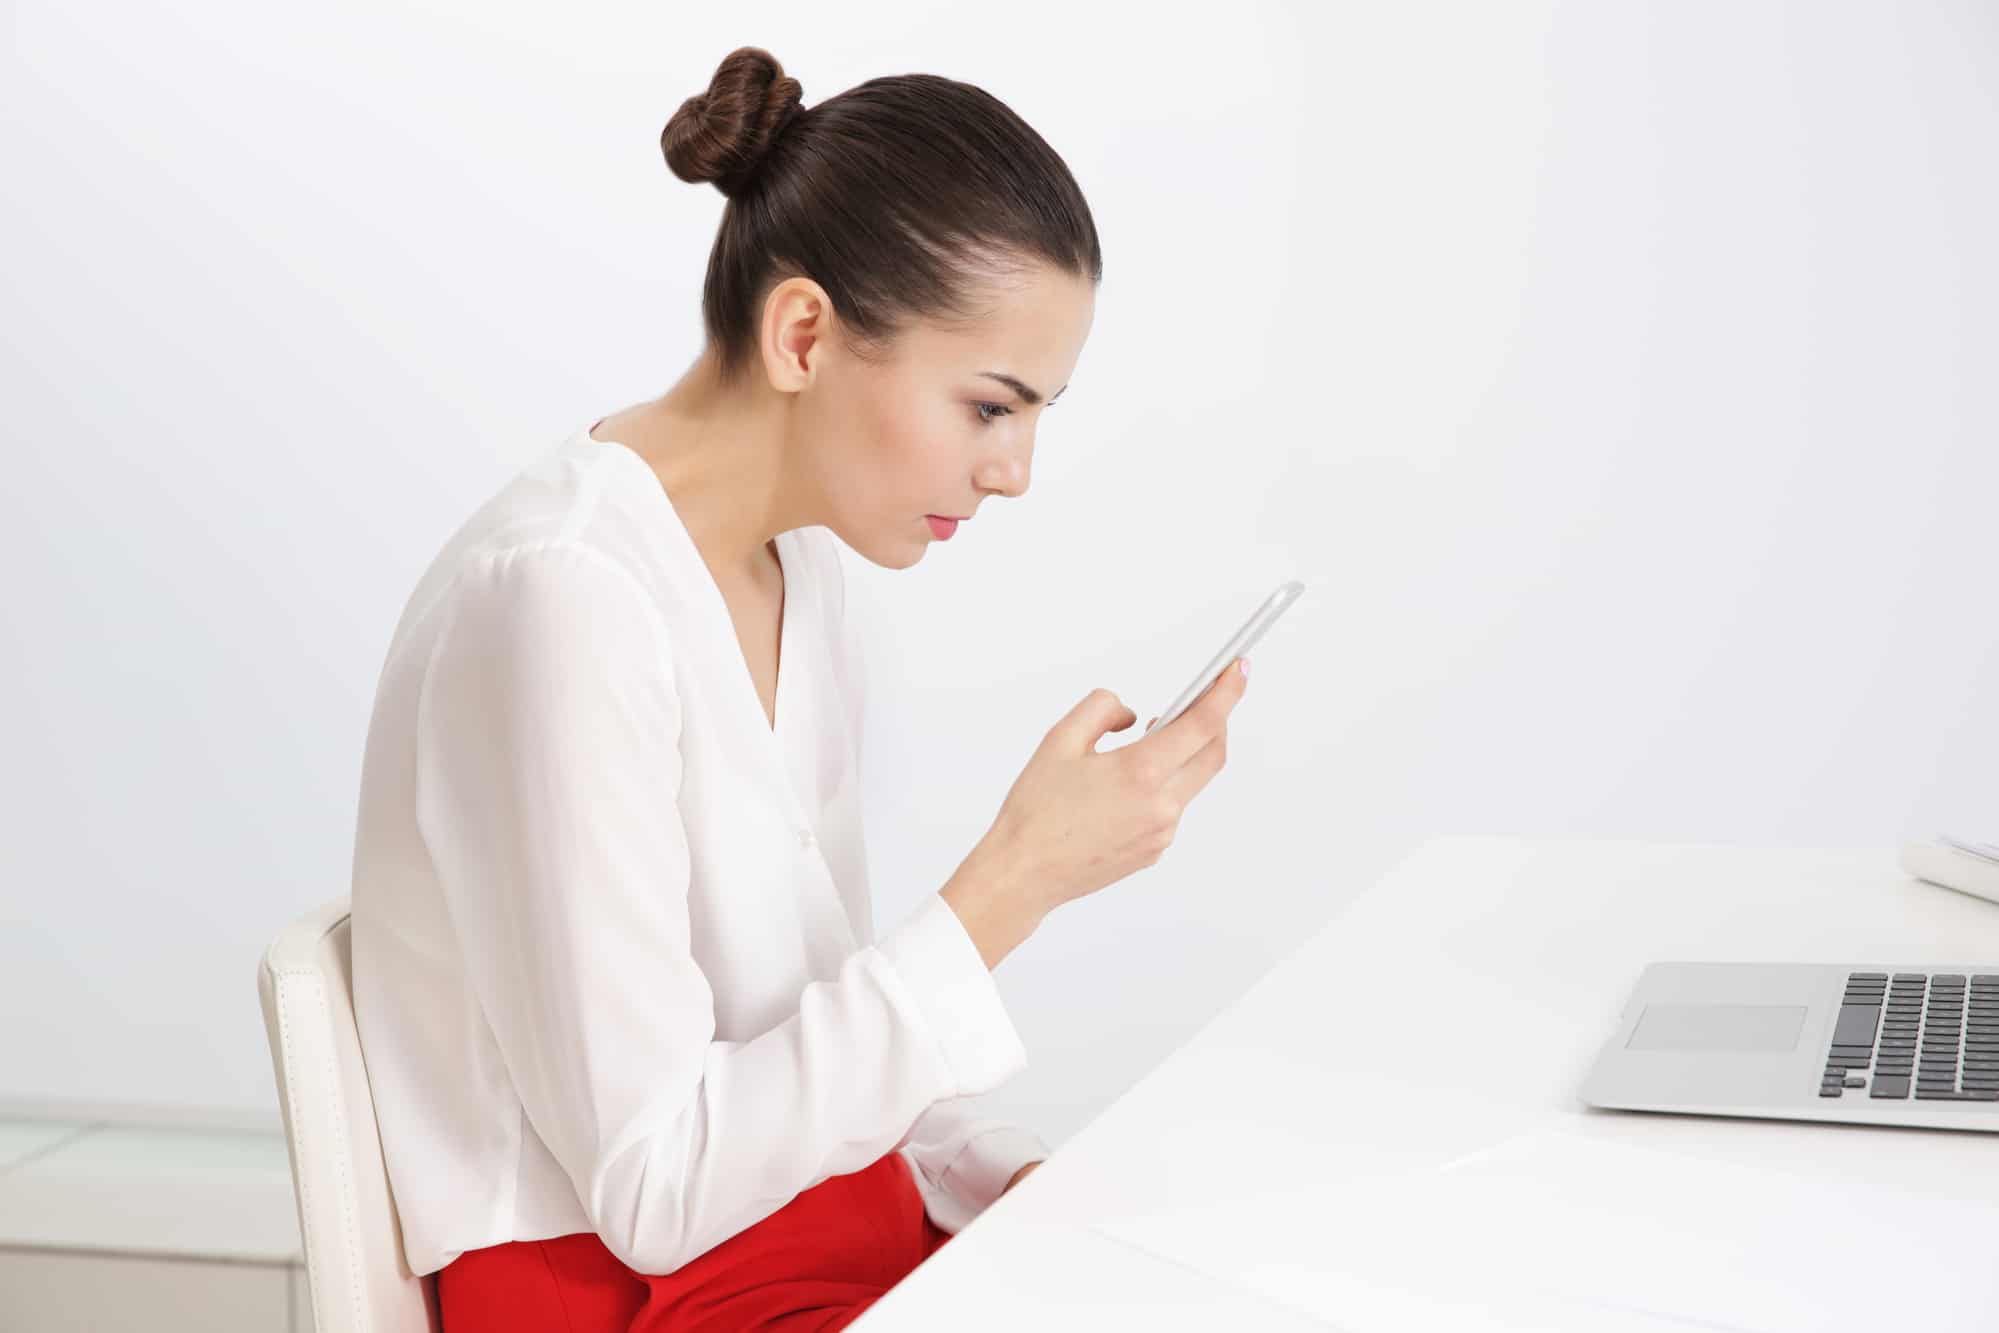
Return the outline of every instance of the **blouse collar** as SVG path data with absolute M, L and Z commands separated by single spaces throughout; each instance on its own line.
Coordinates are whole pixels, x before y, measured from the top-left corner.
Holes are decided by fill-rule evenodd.
M 766 716 L 724 596 L 667 491 L 645 459 L 622 442 L 601 440 L 590 434 L 594 424 L 579 429 L 574 442 L 585 451 L 599 451 L 630 485 L 630 491 L 653 520 L 650 530 L 664 541 L 675 564 L 686 572 L 684 583 L 693 613 L 703 620 L 694 646 L 705 661 L 722 723 L 739 741 L 738 752 L 755 756 L 755 774 L 793 829 L 810 829 L 813 822 L 802 807 L 792 768 L 808 774 L 810 762 L 800 747 L 810 745 L 811 720 L 799 715 L 809 694 L 802 676 L 811 670 L 807 628 L 816 609 L 810 546 L 800 530 L 781 531 L 774 540 L 782 570 L 784 594 L 780 623 L 779 666 L 774 699 L 775 724 Z

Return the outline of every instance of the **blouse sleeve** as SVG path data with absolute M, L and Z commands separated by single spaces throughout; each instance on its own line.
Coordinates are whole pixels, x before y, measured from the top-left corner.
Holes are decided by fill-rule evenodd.
M 987 1112 L 977 1097 L 968 1096 L 937 1101 L 919 1116 L 903 1148 L 928 1187 L 924 1191 L 926 1212 L 940 1228 L 955 1234 L 1003 1193 L 1009 1179 L 1026 1163 L 1048 1159 L 1052 1149 L 1032 1131 Z
M 922 1111 L 901 1147 L 915 1167 L 924 1186 L 926 1212 L 940 1228 L 955 1233 L 998 1198 L 1015 1172 L 1028 1162 L 1048 1159 L 1051 1147 L 1031 1130 L 991 1114 L 977 1097 L 966 1095 L 941 1100 Z M 844 676 L 849 694 L 848 709 L 858 754 L 865 731 L 868 667 L 859 614 L 848 615 L 842 566 L 842 582 L 836 597 L 839 608 L 839 638 Z
M 711 987 L 690 951 L 690 850 L 677 806 L 682 764 L 669 630 L 637 580 L 598 551 L 553 541 L 472 557 L 451 588 L 419 698 L 415 763 L 418 825 L 441 882 L 472 989 L 531 1125 L 563 1168 L 607 1249 L 639 1273 L 669 1273 L 831 1176 L 857 1170 L 898 1146 L 928 1105 L 997 1086 L 1025 1065 L 1025 1052 L 975 945 L 946 901 L 932 893 L 886 938 L 850 954 L 835 978 L 805 985 L 795 1014 L 748 1041 L 716 1040 Z

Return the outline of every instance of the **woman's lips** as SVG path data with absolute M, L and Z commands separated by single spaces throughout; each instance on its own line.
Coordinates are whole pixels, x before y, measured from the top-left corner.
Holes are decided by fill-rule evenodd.
M 958 519 L 942 518 L 935 515 L 927 515 L 926 519 L 934 536 L 940 540 L 948 540 L 954 533 L 958 524 Z

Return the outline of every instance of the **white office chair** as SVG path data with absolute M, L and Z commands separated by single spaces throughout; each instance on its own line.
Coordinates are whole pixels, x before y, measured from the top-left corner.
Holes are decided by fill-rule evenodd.
M 316 1333 L 442 1333 L 434 1275 L 414 1276 L 404 1260 L 401 1232 L 380 1147 L 375 1112 L 352 1007 L 349 899 L 342 897 L 304 915 L 283 928 L 260 961 L 259 987 L 288 1143 Z

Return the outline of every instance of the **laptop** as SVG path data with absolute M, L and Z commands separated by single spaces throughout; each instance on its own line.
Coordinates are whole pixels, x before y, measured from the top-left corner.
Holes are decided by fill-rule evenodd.
M 1655 962 L 1642 972 L 1613 1033 L 1597 1055 L 1581 1090 L 1582 1101 L 1598 1108 L 1999 1131 L 1999 960 L 1976 965 Z
M 1975 966 L 1662 962 L 1646 968 L 1588 1075 L 1580 1096 L 1600 1108 L 1999 1131 L 1999 961 Z M 1902 845 L 1900 864 L 1917 879 L 1999 903 L 1999 845 L 1940 834 Z

